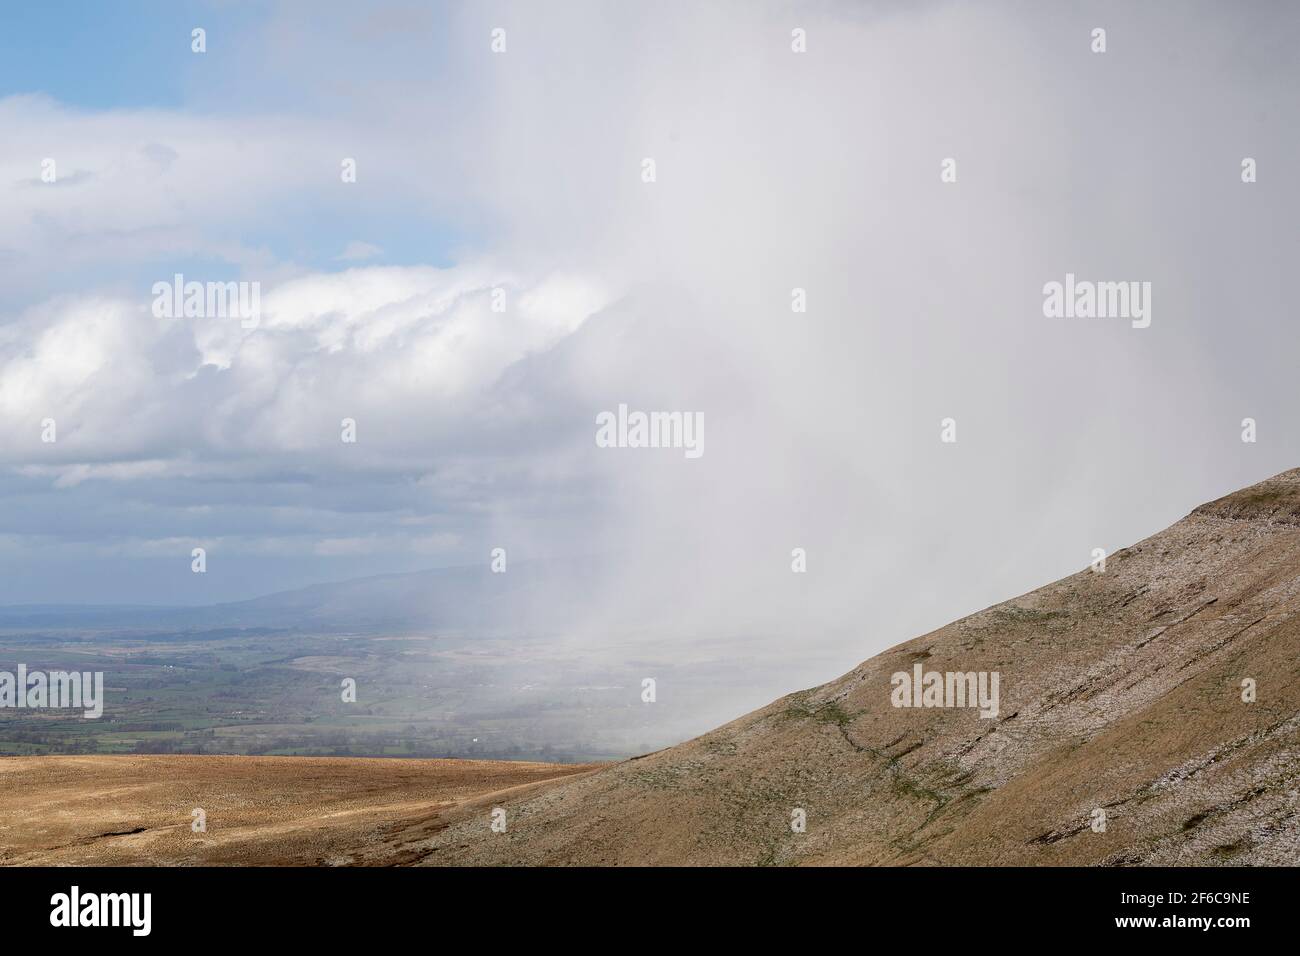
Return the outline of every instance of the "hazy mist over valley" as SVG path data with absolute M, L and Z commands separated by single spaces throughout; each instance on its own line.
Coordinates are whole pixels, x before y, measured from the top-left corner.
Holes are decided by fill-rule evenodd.
M 40 668 L 107 672 L 113 707 L 96 722 L 56 713 L 16 720 L 0 711 L 0 743 L 8 753 L 192 753 L 482 757 L 574 761 L 618 758 L 661 748 L 708 729 L 783 692 L 792 675 L 780 635 L 646 637 L 645 631 L 608 631 L 597 641 L 565 627 L 586 595 L 598 590 L 611 574 L 607 560 L 514 566 L 506 576 L 485 568 L 459 568 L 357 579 L 210 607 L 26 606 L 0 607 L 0 653 Z M 666 686 L 653 716 L 639 698 L 645 676 Z M 829 672 L 831 662 L 811 656 L 800 676 L 810 683 Z M 361 684 L 356 705 L 340 702 L 337 687 L 349 676 Z

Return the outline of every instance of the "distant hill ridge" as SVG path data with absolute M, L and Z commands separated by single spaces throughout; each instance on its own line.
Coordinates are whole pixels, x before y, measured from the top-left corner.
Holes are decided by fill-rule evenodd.
M 595 559 L 571 559 L 563 561 L 511 563 L 506 574 L 493 574 L 486 560 L 481 566 L 463 566 L 375 576 L 312 585 L 247 600 L 194 607 L 133 605 L 0 605 L 0 628 L 67 628 L 204 631 L 226 628 L 340 630 L 387 629 L 391 630 L 472 629 L 483 634 L 497 628 L 517 629 L 522 620 L 539 629 L 564 625 L 555 616 L 565 608 L 562 598 L 593 587 L 604 565 Z

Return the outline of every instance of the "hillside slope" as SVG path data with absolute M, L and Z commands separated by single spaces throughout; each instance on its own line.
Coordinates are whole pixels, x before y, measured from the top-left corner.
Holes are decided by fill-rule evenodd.
M 890 649 L 829 684 L 793 694 L 692 741 L 506 802 L 508 832 L 491 833 L 482 808 L 466 808 L 461 819 L 415 843 L 424 864 L 1300 864 L 1300 471 L 1296 469 L 1201 507 L 1172 527 L 1110 557 L 1103 573 L 1089 569 Z M 999 672 L 1001 708 L 994 720 L 967 709 L 892 707 L 891 675 L 920 663 L 926 671 Z M 796 807 L 806 811 L 806 833 L 795 833 L 789 825 Z M 1255 680 L 1257 700 L 1243 702 L 1242 681 Z M 1103 833 L 1091 826 L 1098 809 L 1106 813 Z

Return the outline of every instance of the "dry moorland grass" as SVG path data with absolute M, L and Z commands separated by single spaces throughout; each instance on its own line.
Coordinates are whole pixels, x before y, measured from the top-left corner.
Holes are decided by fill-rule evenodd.
M 525 794 L 546 780 L 589 771 L 591 766 L 498 761 L 220 756 L 46 756 L 0 758 L 0 863 L 46 865 L 200 864 L 204 865 L 395 864 L 416 862 L 420 853 L 407 848 L 407 834 L 426 836 L 444 825 L 444 817 L 484 802 L 483 829 L 494 800 Z M 193 809 L 205 811 L 207 832 L 193 832 Z

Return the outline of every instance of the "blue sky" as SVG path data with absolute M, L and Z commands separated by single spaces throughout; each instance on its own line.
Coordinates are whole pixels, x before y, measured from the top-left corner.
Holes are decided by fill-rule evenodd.
M 0 41 L 0 94 L 44 93 L 69 105 L 86 109 L 158 107 L 179 108 L 191 102 L 191 92 L 209 75 L 230 68 L 232 38 L 255 29 L 260 18 L 265 17 L 271 5 L 254 0 L 244 3 L 142 2 L 137 0 L 97 3 L 74 0 L 51 0 L 35 4 L 16 4 L 6 7 Z M 205 57 L 191 56 L 189 34 L 196 25 L 208 29 L 213 41 Z
M 274 64 L 292 46 L 324 73 L 332 68 L 334 47 L 356 23 L 341 23 L 328 9 L 260 2 L 142 2 L 92 3 L 57 0 L 49 3 L 16 5 L 5 12 L 4 30 L 0 32 L 0 97 L 27 94 L 49 97 L 65 108 L 85 112 L 158 110 L 199 116 L 304 115 L 330 110 L 328 91 L 284 75 Z M 249 241 L 278 260 L 323 270 L 338 266 L 340 252 L 355 240 L 378 248 L 374 261 L 396 265 L 427 264 L 450 265 L 456 254 L 482 241 L 483 227 L 457 209 L 458 222 L 411 208 L 399 195 L 375 195 L 363 178 L 352 195 L 327 198 L 307 188 L 284 196 L 260 221 L 229 230 L 226 239 Z M 108 281 L 138 281 L 168 268 L 206 271 L 215 278 L 231 278 L 239 269 L 210 257 L 169 256 L 136 263 L 134 273 L 124 273 L 120 262 L 105 267 L 79 266 L 76 275 L 58 276 L 59 287 L 92 286 Z M 191 32 L 196 26 L 207 30 L 207 52 L 196 56 L 191 49 Z M 12 308 L 51 288 L 47 284 L 26 296 L 10 287 L 5 294 Z M 431 30 L 418 44 L 421 51 L 435 58 L 440 34 Z M 322 163 L 321 178 L 330 176 L 335 166 Z M 421 75 L 436 83 L 435 65 Z

